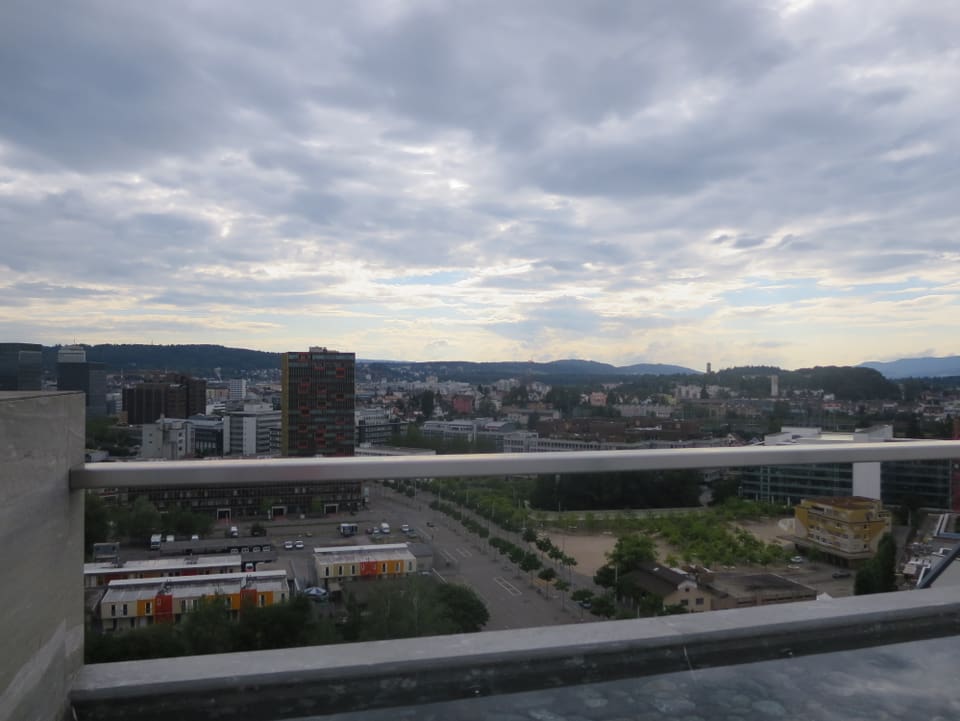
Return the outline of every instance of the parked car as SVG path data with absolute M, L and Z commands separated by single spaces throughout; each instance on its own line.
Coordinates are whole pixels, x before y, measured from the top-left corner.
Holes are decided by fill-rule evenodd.
M 804 562 L 804 557 L 798 555 L 796 556 L 795 556 L 790 559 L 791 563 L 798 564 Z
M 852 575 L 850 571 L 836 571 L 831 575 L 835 579 L 839 579 L 848 578 Z
M 289 540 L 285 540 L 287 541 L 284 541 L 284 549 L 287 550 L 292 550 L 294 546 L 293 541 Z
M 410 526 L 407 524 L 402 524 L 400 528 L 401 532 L 406 533 L 410 531 Z
M 325 588 L 313 586 L 315 587 L 309 587 L 304 590 L 305 595 L 312 600 L 321 601 L 327 600 L 328 594 L 327 590 Z
M 367 527 L 366 532 L 367 535 L 373 535 L 376 531 L 376 529 L 372 527 Z
M 434 527 L 435 525 L 433 521 L 427 521 L 426 524 L 427 527 Z
M 294 545 L 296 549 L 304 549 L 305 545 L 303 541 L 298 539 L 295 543 Z

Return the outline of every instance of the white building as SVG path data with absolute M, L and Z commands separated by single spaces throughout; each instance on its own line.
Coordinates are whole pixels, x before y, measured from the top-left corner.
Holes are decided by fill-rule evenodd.
M 143 424 L 142 431 L 140 457 L 148 459 L 179 460 L 195 456 L 195 450 L 193 429 L 190 423 L 183 419 L 169 419 L 161 417 L 156 423 Z
M 242 401 L 245 399 L 247 390 L 247 383 L 246 379 L 238 378 L 232 378 L 228 380 L 228 390 L 227 401 Z
M 247 404 L 243 410 L 229 412 L 224 415 L 223 442 L 224 455 L 243 456 L 254 456 L 277 455 L 280 451 L 279 439 L 282 420 L 281 412 L 266 404 Z

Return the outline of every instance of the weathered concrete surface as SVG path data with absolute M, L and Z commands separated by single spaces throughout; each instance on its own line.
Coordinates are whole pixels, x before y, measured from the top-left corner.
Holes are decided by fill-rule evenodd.
M 542 689 L 894 643 L 960 633 L 960 596 L 954 588 L 925 590 L 660 618 L 426 638 L 85 666 L 71 694 L 78 719 L 182 719 L 241 718 L 254 721 L 300 717 L 396 706 L 411 706 L 476 696 Z
M 83 493 L 69 491 L 69 469 L 84 462 L 85 409 L 83 393 L 32 392 L 0 392 L 0 545 L 4 558 L 4 581 L 0 586 L 0 715 L 0 721 L 61 719 L 66 709 L 68 689 L 82 662 L 83 617 L 82 576 L 83 552 Z

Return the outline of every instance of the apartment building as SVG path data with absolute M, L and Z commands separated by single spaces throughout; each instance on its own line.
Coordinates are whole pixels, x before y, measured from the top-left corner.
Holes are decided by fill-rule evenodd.
M 285 602 L 290 597 L 285 569 L 258 572 L 217 574 L 195 577 L 172 577 L 156 579 L 139 579 L 117 580 L 110 582 L 98 606 L 97 618 L 104 633 L 117 632 L 159 623 L 179 623 L 184 615 L 195 609 L 206 598 L 222 598 L 232 617 L 236 618 L 244 602 L 263 607 Z
M 354 433 L 355 390 L 355 354 L 335 351 L 320 347 L 311 347 L 307 352 L 290 352 L 282 354 L 282 412 L 281 453 L 285 456 L 353 456 L 355 442 Z
M 850 561 L 866 560 L 875 556 L 881 536 L 891 531 L 892 525 L 891 513 L 884 510 L 880 500 L 855 496 L 843 497 L 828 497 L 805 499 L 795 508 L 794 534 L 798 545 L 818 550 L 831 556 Z

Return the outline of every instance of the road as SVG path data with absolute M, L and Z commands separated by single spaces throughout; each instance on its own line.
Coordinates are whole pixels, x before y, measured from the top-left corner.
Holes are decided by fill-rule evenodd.
M 597 620 L 567 599 L 562 602 L 559 594 L 551 588 L 548 593 L 476 535 L 469 532 L 458 522 L 429 508 L 427 497 L 409 499 L 388 489 L 378 488 L 380 492 L 371 496 L 369 513 L 359 515 L 371 515 L 369 526 L 385 520 L 395 530 L 405 523 L 415 528 L 420 541 L 433 545 L 435 570 L 443 582 L 459 582 L 469 586 L 484 600 L 491 615 L 485 630 L 502 630 L 574 623 Z M 399 541 L 407 539 L 394 531 L 393 535 Z

